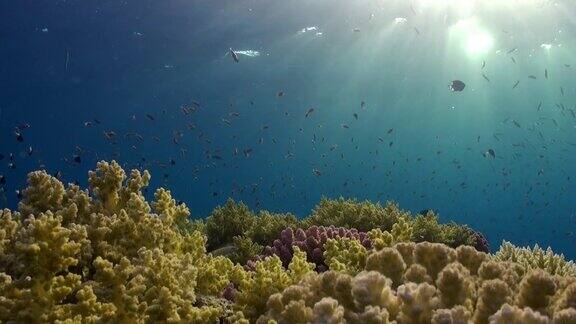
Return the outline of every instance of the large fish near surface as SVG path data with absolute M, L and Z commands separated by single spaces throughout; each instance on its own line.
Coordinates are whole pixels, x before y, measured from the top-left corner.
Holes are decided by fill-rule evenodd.
M 239 58 L 236 52 L 231 48 L 230 47 L 229 52 L 230 54 L 236 63 L 239 63 Z

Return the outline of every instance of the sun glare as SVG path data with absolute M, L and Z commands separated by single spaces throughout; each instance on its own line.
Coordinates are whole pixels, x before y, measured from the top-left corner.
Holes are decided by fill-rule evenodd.
M 462 44 L 462 48 L 469 56 L 476 56 L 488 54 L 494 46 L 495 40 L 488 30 L 481 25 L 476 18 L 472 18 L 468 19 L 461 19 L 450 28 L 451 39 L 459 44 Z

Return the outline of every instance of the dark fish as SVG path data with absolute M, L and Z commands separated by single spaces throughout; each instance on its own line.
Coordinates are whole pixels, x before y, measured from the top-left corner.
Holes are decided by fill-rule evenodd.
M 512 57 L 510 57 L 511 61 L 514 63 L 516 63 L 516 60 Z
M 0 175 L 0 185 L 5 185 L 6 183 L 6 179 L 4 175 Z
M 513 120 L 512 121 L 516 127 L 521 128 L 521 126 L 517 121 Z
M 516 49 L 518 48 L 512 48 L 514 49 L 509 49 L 511 50 L 507 51 L 507 54 L 510 54 L 518 50 Z
M 310 116 L 314 111 L 314 108 L 309 108 L 306 113 L 305 116 L 306 118 Z
M 312 169 L 314 175 L 318 177 L 322 175 L 321 171 L 320 171 L 316 169 Z
M 360 107 L 362 108 L 360 109 L 365 109 L 366 105 L 367 104 L 363 101 L 361 101 Z
M 279 97 L 283 97 L 285 93 L 283 91 L 279 91 L 277 95 Z
M 17 141 L 19 142 L 23 142 L 24 140 L 23 136 L 19 131 L 15 131 L 17 132 L 14 132 L 14 134 L 16 138 Z
M 453 80 L 450 86 L 450 90 L 454 92 L 459 92 L 463 91 L 466 85 L 465 84 L 465 83 L 459 80 Z
M 391 128 L 387 131 L 387 134 L 391 134 L 394 130 L 395 129 Z
M 490 82 L 490 79 L 484 74 L 482 74 L 483 78 L 487 81 Z
M 544 75 L 547 80 L 548 78 L 548 71 L 546 68 L 545 71 Z
M 223 159 L 221 156 L 217 155 L 211 155 L 211 157 L 212 159 L 221 160 Z
M 30 157 L 33 153 L 33 149 L 30 145 L 27 152 L 28 157 L 29 155 Z
M 349 126 L 346 124 L 341 124 L 341 127 L 347 129 L 349 129 Z
M 563 87 L 560 87 L 560 91 L 562 96 L 564 96 L 564 91 Z
M 519 85 L 520 81 L 518 79 L 514 85 L 513 85 L 512 89 L 514 89 Z
M 482 64 L 481 68 L 484 69 L 486 66 L 486 61 L 483 61 Z
M 229 52 L 231 56 L 236 63 L 239 63 L 239 58 L 235 51 L 231 48 L 229 48 Z
M 492 149 L 488 149 L 488 151 L 486 152 L 491 158 L 495 158 L 495 151 Z
M 74 156 L 73 154 L 73 161 L 78 164 L 82 163 L 81 162 L 81 158 L 80 155 L 75 154 Z
M 353 115 L 356 120 L 358 120 L 358 115 L 359 114 L 355 113 Z
M 146 114 L 146 117 L 151 120 L 153 121 L 156 119 L 150 114 Z
M 0 160 L 3 160 L 5 157 L 3 154 L 0 154 Z
M 537 111 L 540 111 L 542 106 L 542 101 L 540 101 L 537 107 Z
M 537 79 L 537 77 L 533 75 L 529 75 L 528 78 L 533 79 Z
M 15 191 L 17 199 L 20 200 L 23 198 L 23 195 L 21 191 L 19 190 L 17 190 Z

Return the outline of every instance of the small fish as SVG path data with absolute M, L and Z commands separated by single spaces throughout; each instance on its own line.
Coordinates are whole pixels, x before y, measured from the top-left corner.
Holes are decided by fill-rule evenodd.
M 356 120 L 358 120 L 358 115 L 359 114 L 355 113 L 353 115 Z
M 484 69 L 486 67 L 486 63 L 485 59 L 482 63 L 481 69 Z
M 116 135 L 117 134 L 113 131 L 104 131 L 103 133 L 104 135 L 107 140 L 111 140 L 115 139 Z
M 156 119 L 150 114 L 146 114 L 146 116 L 149 120 L 153 121 Z
M 4 155 L 0 153 L 0 160 L 2 160 L 6 157 Z
M 542 101 L 540 101 L 537 107 L 537 111 L 541 111 L 542 103 Z
M 516 61 L 514 58 L 515 57 L 510 57 L 511 60 L 515 65 Z
M 16 138 L 17 141 L 19 142 L 23 142 L 24 140 L 22 133 L 18 132 L 20 131 L 15 131 L 14 134 Z
M 548 71 L 546 68 L 545 71 L 544 75 L 547 80 L 548 78 Z
M 521 128 L 521 126 L 517 121 L 513 120 L 512 121 L 513 123 L 516 127 Z
M 318 177 L 322 175 L 321 171 L 318 170 L 314 168 L 312 170 L 314 175 Z
M 491 149 L 488 149 L 486 153 L 492 158 L 494 159 L 496 157 L 495 152 L 494 150 L 490 148 Z
M 0 185 L 4 185 L 6 184 L 6 180 L 5 176 L 0 174 Z
M 509 49 L 511 50 L 507 51 L 507 54 L 510 54 L 518 50 L 516 49 L 518 48 L 512 48 L 514 49 Z
M 533 79 L 537 79 L 537 77 L 533 75 L 529 75 L 528 78 Z
M 366 103 L 363 101 L 361 101 L 360 107 L 362 108 L 360 109 L 365 109 L 366 107 Z
M 309 108 L 306 113 L 305 116 L 305 118 L 309 117 L 314 111 L 314 108 Z
M 283 97 L 285 93 L 283 91 L 279 91 L 277 94 L 277 97 Z
M 30 157 L 33 153 L 33 149 L 30 145 L 27 152 L 28 157 L 29 155 Z
M 418 28 L 414 27 L 414 31 L 415 31 L 417 35 L 420 35 L 420 32 Z
M 483 78 L 487 81 L 490 82 L 490 79 L 484 74 L 482 74 Z
M 353 28 L 352 31 L 357 33 L 358 32 L 362 31 L 358 28 Z
M 513 85 L 512 89 L 514 89 L 519 85 L 520 81 L 518 79 L 514 85 Z
M 391 134 L 394 130 L 394 128 L 390 128 L 387 132 L 387 134 Z
M 23 195 L 21 191 L 19 190 L 17 190 L 15 191 L 17 199 L 20 200 L 23 198 Z
M 341 127 L 347 129 L 349 129 L 349 126 L 346 124 L 341 124 Z
M 82 162 L 81 159 L 80 155 L 76 154 L 74 155 L 73 156 L 73 161 L 78 164 L 80 164 Z
M 564 91 L 563 87 L 560 87 L 560 91 L 562 96 L 564 96 Z
M 229 48 L 229 52 L 231 56 L 236 63 L 239 63 L 239 58 L 236 52 L 231 48 Z

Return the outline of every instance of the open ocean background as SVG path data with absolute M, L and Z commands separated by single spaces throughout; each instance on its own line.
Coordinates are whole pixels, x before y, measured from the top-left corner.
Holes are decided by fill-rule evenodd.
M 147 168 L 152 174 L 151 190 L 162 185 L 190 206 L 194 217 L 203 217 L 229 197 L 246 202 L 251 208 L 307 215 L 322 196 L 397 202 L 401 208 L 415 212 L 425 209 L 436 210 L 442 220 L 468 224 L 486 235 L 495 250 L 504 238 L 518 245 L 540 244 L 575 259 L 576 186 L 576 4 L 572 1 L 514 0 L 461 1 L 443 0 L 290 0 L 209 0 L 67 1 L 9 0 L 0 2 L 0 155 L 0 173 L 7 180 L 0 194 L 0 207 L 17 207 L 16 189 L 24 188 L 26 173 L 43 167 L 53 174 L 60 171 L 62 180 L 87 186 L 87 173 L 100 159 L 116 159 L 126 168 Z M 448 87 L 454 79 L 467 84 L 463 92 L 452 92 Z M 258 51 L 258 56 L 239 55 L 237 64 L 228 51 Z M 15 128 L 27 123 L 31 126 L 22 130 L 23 142 L 16 141 Z M 104 137 L 104 131 L 116 134 L 112 140 Z M 11 152 L 15 169 L 9 168 Z

